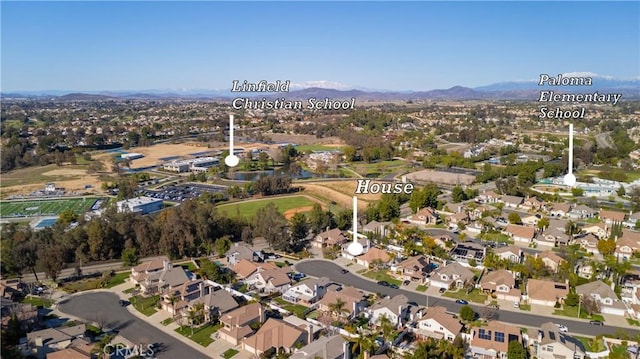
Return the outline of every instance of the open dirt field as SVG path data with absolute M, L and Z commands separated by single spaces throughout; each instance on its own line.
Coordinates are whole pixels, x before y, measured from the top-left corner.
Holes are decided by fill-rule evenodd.
M 406 175 L 407 179 L 411 181 L 422 182 L 430 182 L 446 184 L 453 185 L 460 184 L 464 184 L 468 185 L 472 184 L 475 179 L 475 176 L 465 174 L 461 173 L 454 173 L 441 171 L 429 170 L 423 170 L 411 173 Z
M 311 206 L 303 206 L 305 207 L 300 207 L 288 210 L 283 213 L 286 219 L 290 220 L 296 213 L 303 213 L 311 211 L 314 208 Z
M 306 183 L 301 185 L 307 193 L 316 195 L 327 200 L 336 202 L 341 209 L 350 209 L 352 206 L 352 200 L 355 189 L 355 182 L 347 181 L 338 181 L 334 182 L 326 182 L 311 184 Z M 358 206 L 359 210 L 364 210 L 368 207 L 369 201 L 376 199 L 374 195 L 358 195 Z M 344 192 L 326 186 L 327 183 L 332 186 L 339 188 L 339 186 L 343 186 L 346 188 L 352 183 L 353 189 L 352 191 L 345 189 Z
M 318 138 L 314 135 L 291 134 L 275 133 L 267 134 L 274 142 L 279 143 L 294 143 L 302 145 L 307 144 L 316 144 L 329 145 L 344 146 L 344 142 L 340 138 L 336 137 Z

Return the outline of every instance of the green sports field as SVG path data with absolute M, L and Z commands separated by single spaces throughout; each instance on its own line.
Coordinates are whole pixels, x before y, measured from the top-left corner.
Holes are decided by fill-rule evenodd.
M 70 209 L 79 214 L 89 211 L 99 198 L 92 197 L 88 198 L 60 199 L 32 200 L 0 201 L 0 217 L 5 218 L 43 216 L 55 216 L 66 210 Z M 105 198 L 102 207 L 108 201 Z
M 281 214 L 289 210 L 302 207 L 309 207 L 313 206 L 315 202 L 304 196 L 297 195 L 293 196 L 281 197 L 271 199 L 267 198 L 268 199 L 255 200 L 230 204 L 224 205 L 217 207 L 218 211 L 225 214 L 230 217 L 236 217 L 238 214 L 243 217 L 253 217 L 256 213 L 258 209 L 265 207 L 271 202 L 275 204 Z

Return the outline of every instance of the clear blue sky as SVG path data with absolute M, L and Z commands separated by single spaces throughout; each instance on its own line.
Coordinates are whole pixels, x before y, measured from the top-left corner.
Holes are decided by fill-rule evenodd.
M 536 79 L 540 73 L 590 72 L 622 78 L 640 77 L 640 2 L 253 2 L 11 2 L 1 1 L 1 91 L 32 90 L 82 90 L 211 89 L 230 88 L 233 80 L 290 80 L 295 83 L 310 81 L 333 81 L 360 87 L 396 90 L 426 90 L 459 85 L 473 87 L 502 81 Z

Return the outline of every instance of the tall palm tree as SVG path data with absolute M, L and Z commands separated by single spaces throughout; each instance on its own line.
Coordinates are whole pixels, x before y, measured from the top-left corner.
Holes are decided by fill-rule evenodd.
M 365 353 L 369 353 L 375 349 L 375 343 L 373 339 L 370 335 L 366 335 L 360 332 L 357 337 L 353 338 L 344 338 L 353 344 L 351 349 L 353 354 L 358 353 L 357 359 L 361 359 L 365 357 Z
M 340 298 L 336 298 L 336 302 L 328 304 L 329 309 L 333 315 L 334 314 L 337 318 L 341 317 L 343 313 L 348 313 L 349 311 L 345 306 L 346 303 Z
M 175 309 L 175 305 L 179 299 L 173 294 L 167 299 L 170 304 L 171 304 L 172 308 L 172 318 L 175 318 L 176 314 Z
M 197 318 L 197 314 L 193 307 L 188 311 L 188 316 L 191 332 L 191 336 L 193 336 L 193 325 Z

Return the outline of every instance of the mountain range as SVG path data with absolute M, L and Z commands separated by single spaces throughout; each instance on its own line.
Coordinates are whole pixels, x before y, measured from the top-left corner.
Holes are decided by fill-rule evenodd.
M 354 97 L 366 101 L 448 100 L 537 100 L 541 90 L 554 90 L 558 92 L 585 93 L 621 93 L 624 99 L 640 99 L 640 79 L 626 80 L 620 80 L 609 77 L 581 72 L 580 76 L 588 76 L 592 78 L 592 86 L 539 86 L 537 80 L 503 82 L 472 88 L 460 86 L 455 86 L 448 89 L 440 89 L 425 91 L 400 91 L 368 90 L 352 88 L 338 83 L 325 83 L 318 81 L 292 85 L 292 90 L 285 93 L 245 93 L 231 92 L 230 89 L 216 90 L 197 89 L 193 90 L 155 90 L 133 91 L 65 91 L 61 90 L 43 91 L 32 91 L 5 93 L 0 94 L 3 99 L 16 98 L 46 98 L 58 101 L 85 101 L 125 99 L 200 99 L 226 101 L 238 97 L 260 98 L 264 97 L 270 99 L 283 97 L 289 100 L 303 100 L 313 97 L 318 98 L 345 99 Z

